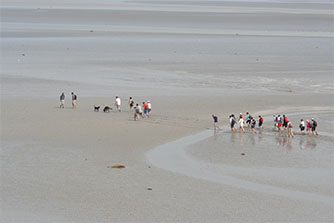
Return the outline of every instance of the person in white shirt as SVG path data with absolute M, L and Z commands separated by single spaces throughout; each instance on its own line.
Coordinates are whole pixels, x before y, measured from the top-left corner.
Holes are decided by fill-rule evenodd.
M 245 131 L 244 128 L 244 120 L 242 114 L 240 114 L 238 124 L 239 122 L 240 127 L 240 131 L 244 132 Z
M 300 125 L 299 125 L 302 136 L 303 135 L 305 134 L 305 123 L 303 119 L 301 119 Z
M 121 107 L 120 109 L 121 103 L 121 99 L 117 96 L 116 95 L 115 103 L 116 109 L 117 107 L 118 112 L 121 112 Z
M 147 115 L 149 117 L 151 113 L 152 107 L 151 103 L 149 100 L 147 103 L 148 112 Z

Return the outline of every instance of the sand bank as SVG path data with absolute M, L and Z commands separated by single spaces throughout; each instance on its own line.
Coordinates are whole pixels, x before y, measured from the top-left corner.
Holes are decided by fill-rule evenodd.
M 333 194 L 326 185 L 309 185 L 311 181 L 303 180 L 297 185 L 290 181 L 284 185 L 267 176 L 268 167 L 263 165 L 264 176 L 258 169 L 253 173 L 254 163 L 241 164 L 239 159 L 220 159 L 227 153 L 217 150 L 221 142 L 214 144 L 207 138 L 187 152 L 213 168 L 226 163 L 222 172 L 213 171 L 218 179 L 236 165 L 240 170 L 248 169 L 252 177 L 238 175 L 239 182 L 265 186 L 279 193 L 264 193 L 169 171 L 152 165 L 146 159 L 145 154 L 158 146 L 196 134 L 212 126 L 211 113 L 217 114 L 224 125 L 230 113 L 246 112 L 268 114 L 291 111 L 305 111 L 317 109 L 333 109 L 333 60 L 332 16 L 328 14 L 332 5 L 315 3 L 311 4 L 260 2 L 237 3 L 190 1 L 179 2 L 83 1 L 78 5 L 77 1 L 16 1 L 2 1 L 1 11 L 1 222 L 210 222 L 233 221 L 333 221 L 333 207 L 325 202 L 313 202 Z M 153 103 L 152 118 L 134 122 L 125 101 L 131 96 L 138 102 L 149 100 Z M 123 100 L 122 112 L 100 113 L 93 112 L 93 105 L 113 105 L 116 94 Z M 261 152 L 264 144 L 274 144 L 269 139 L 261 142 L 248 149 L 257 151 L 254 160 L 263 158 Z M 69 98 L 71 90 L 78 94 L 78 109 L 72 111 Z M 59 96 L 62 91 L 66 93 L 65 109 L 59 109 Z M 313 151 L 321 153 L 327 144 L 325 140 L 319 142 Z M 291 199 L 290 191 L 300 191 L 312 199 L 300 199 L 300 192 Z M 277 152 L 267 161 L 280 167 Z M 318 129 L 333 128 L 328 122 L 320 120 Z M 222 134 L 221 139 L 231 145 L 231 136 Z M 114 164 L 125 164 L 125 169 L 107 168 Z M 228 155 L 234 156 L 233 147 L 227 147 Z M 275 169 L 276 176 L 281 176 L 280 170 Z M 293 149 L 298 141 L 292 142 Z M 211 145 L 204 151 L 205 144 Z

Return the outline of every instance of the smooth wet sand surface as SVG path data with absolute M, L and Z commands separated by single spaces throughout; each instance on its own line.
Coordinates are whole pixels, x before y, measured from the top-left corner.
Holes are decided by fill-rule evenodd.
M 333 186 L 333 69 L 333 3 L 287 3 L 203 1 L 82 1 L 80 5 L 75 1 L 15 1 L 1 2 L 1 188 L 1 222 L 232 222 L 330 222 L 334 221 Z M 247 111 L 271 117 L 273 113 L 289 114 L 298 133 L 299 118 L 308 119 L 314 117 L 318 120 L 320 137 L 296 135 L 293 139 L 281 136 L 271 130 L 271 118 L 265 119 L 265 128 L 261 134 L 231 134 L 226 126 L 228 114 Z M 150 100 L 153 106 L 152 116 L 148 120 L 133 121 L 133 114 L 128 111 L 127 100 L 131 95 L 138 102 Z M 122 98 L 122 113 L 93 112 L 93 105 L 113 106 L 116 94 Z M 211 114 L 216 113 L 224 130 L 214 136 Z M 70 109 L 70 91 L 78 93 L 78 110 Z M 62 91 L 66 93 L 65 109 L 59 109 L 59 96 Z M 113 169 L 107 167 L 116 164 L 124 164 L 126 169 Z M 188 141 L 189 147 L 182 148 L 176 143 Z M 159 157 L 150 160 L 150 154 Z

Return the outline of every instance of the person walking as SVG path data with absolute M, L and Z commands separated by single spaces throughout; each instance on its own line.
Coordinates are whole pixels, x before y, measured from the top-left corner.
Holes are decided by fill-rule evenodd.
M 258 120 L 259 124 L 258 124 L 260 129 L 262 129 L 263 124 L 263 120 L 264 121 L 262 116 L 260 115 L 259 114 L 259 119 Z
M 72 97 L 72 109 L 78 108 L 77 107 L 77 101 L 76 103 L 77 99 L 77 95 L 75 94 L 74 93 L 74 92 L 71 93 Z
M 217 129 L 219 129 L 218 122 L 218 117 L 216 115 L 212 114 L 213 121 L 214 127 L 215 132 Z
M 116 95 L 115 103 L 116 109 L 117 107 L 118 112 L 121 112 L 121 99 L 117 96 Z
M 246 112 L 247 120 L 246 119 L 246 124 L 248 124 L 248 128 L 249 128 L 251 124 L 252 116 L 248 113 L 250 112 Z
M 305 135 L 305 123 L 303 119 L 301 119 L 300 126 L 299 124 L 300 130 L 302 135 Z
M 312 132 L 314 135 L 318 135 L 317 131 L 316 130 L 317 126 L 317 122 L 313 119 L 315 118 L 312 118 Z
M 152 108 L 152 105 L 150 101 L 148 101 L 147 104 L 148 111 L 147 116 L 150 117 Z
M 235 132 L 236 128 L 235 130 L 235 125 L 237 121 L 234 115 L 235 114 L 231 114 L 230 116 L 230 120 L 231 130 L 233 132 Z
M 133 110 L 134 102 L 132 97 L 129 97 L 129 99 L 128 104 L 130 108 L 130 112 L 134 111 Z
M 62 94 L 60 96 L 60 108 L 64 108 L 65 100 L 65 95 L 63 91 Z
M 148 106 L 145 102 L 141 103 L 143 104 L 143 108 L 144 112 L 143 117 L 144 118 L 147 116 L 148 112 Z
M 279 132 L 281 132 L 282 120 L 281 116 L 279 114 L 277 117 L 277 128 Z
M 257 132 L 255 130 L 256 122 L 255 118 L 252 118 L 251 121 L 251 130 L 253 134 Z
M 277 115 L 273 114 L 273 116 L 274 128 L 273 129 L 275 130 L 277 126 Z
M 312 124 L 311 123 L 308 119 L 306 123 L 307 130 L 307 134 L 310 135 L 311 133 Z
M 240 126 L 240 128 L 239 126 L 240 132 L 244 132 L 245 131 L 244 128 L 244 121 L 242 113 L 240 113 L 239 117 L 239 121 L 238 122 Z
M 289 136 L 294 137 L 293 129 L 293 125 L 292 122 L 289 121 L 287 124 L 288 133 L 288 137 L 291 137 Z
M 284 115 L 283 116 L 283 127 L 286 131 L 287 127 L 287 125 L 289 121 L 288 122 L 288 118 Z

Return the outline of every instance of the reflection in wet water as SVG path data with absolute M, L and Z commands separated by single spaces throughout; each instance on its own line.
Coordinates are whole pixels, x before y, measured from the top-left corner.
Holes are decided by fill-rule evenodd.
M 305 137 L 300 137 L 300 139 L 299 143 L 300 149 L 312 149 L 316 148 L 317 144 L 315 139 L 313 137 L 307 136 Z
M 268 132 L 263 130 L 255 134 L 247 133 L 249 132 L 243 133 L 236 132 L 234 133 L 230 133 L 230 143 L 237 143 L 241 146 L 245 146 L 250 145 L 255 146 L 256 144 L 260 144 L 265 143 L 266 139 L 270 136 L 274 141 L 276 146 L 285 148 L 288 152 L 292 151 L 293 147 L 299 145 L 300 149 L 312 149 L 316 148 L 317 144 L 316 138 L 312 136 L 304 135 L 298 135 L 294 137 L 289 137 L 283 132 Z M 219 139 L 220 134 L 215 132 L 214 137 L 215 140 Z

